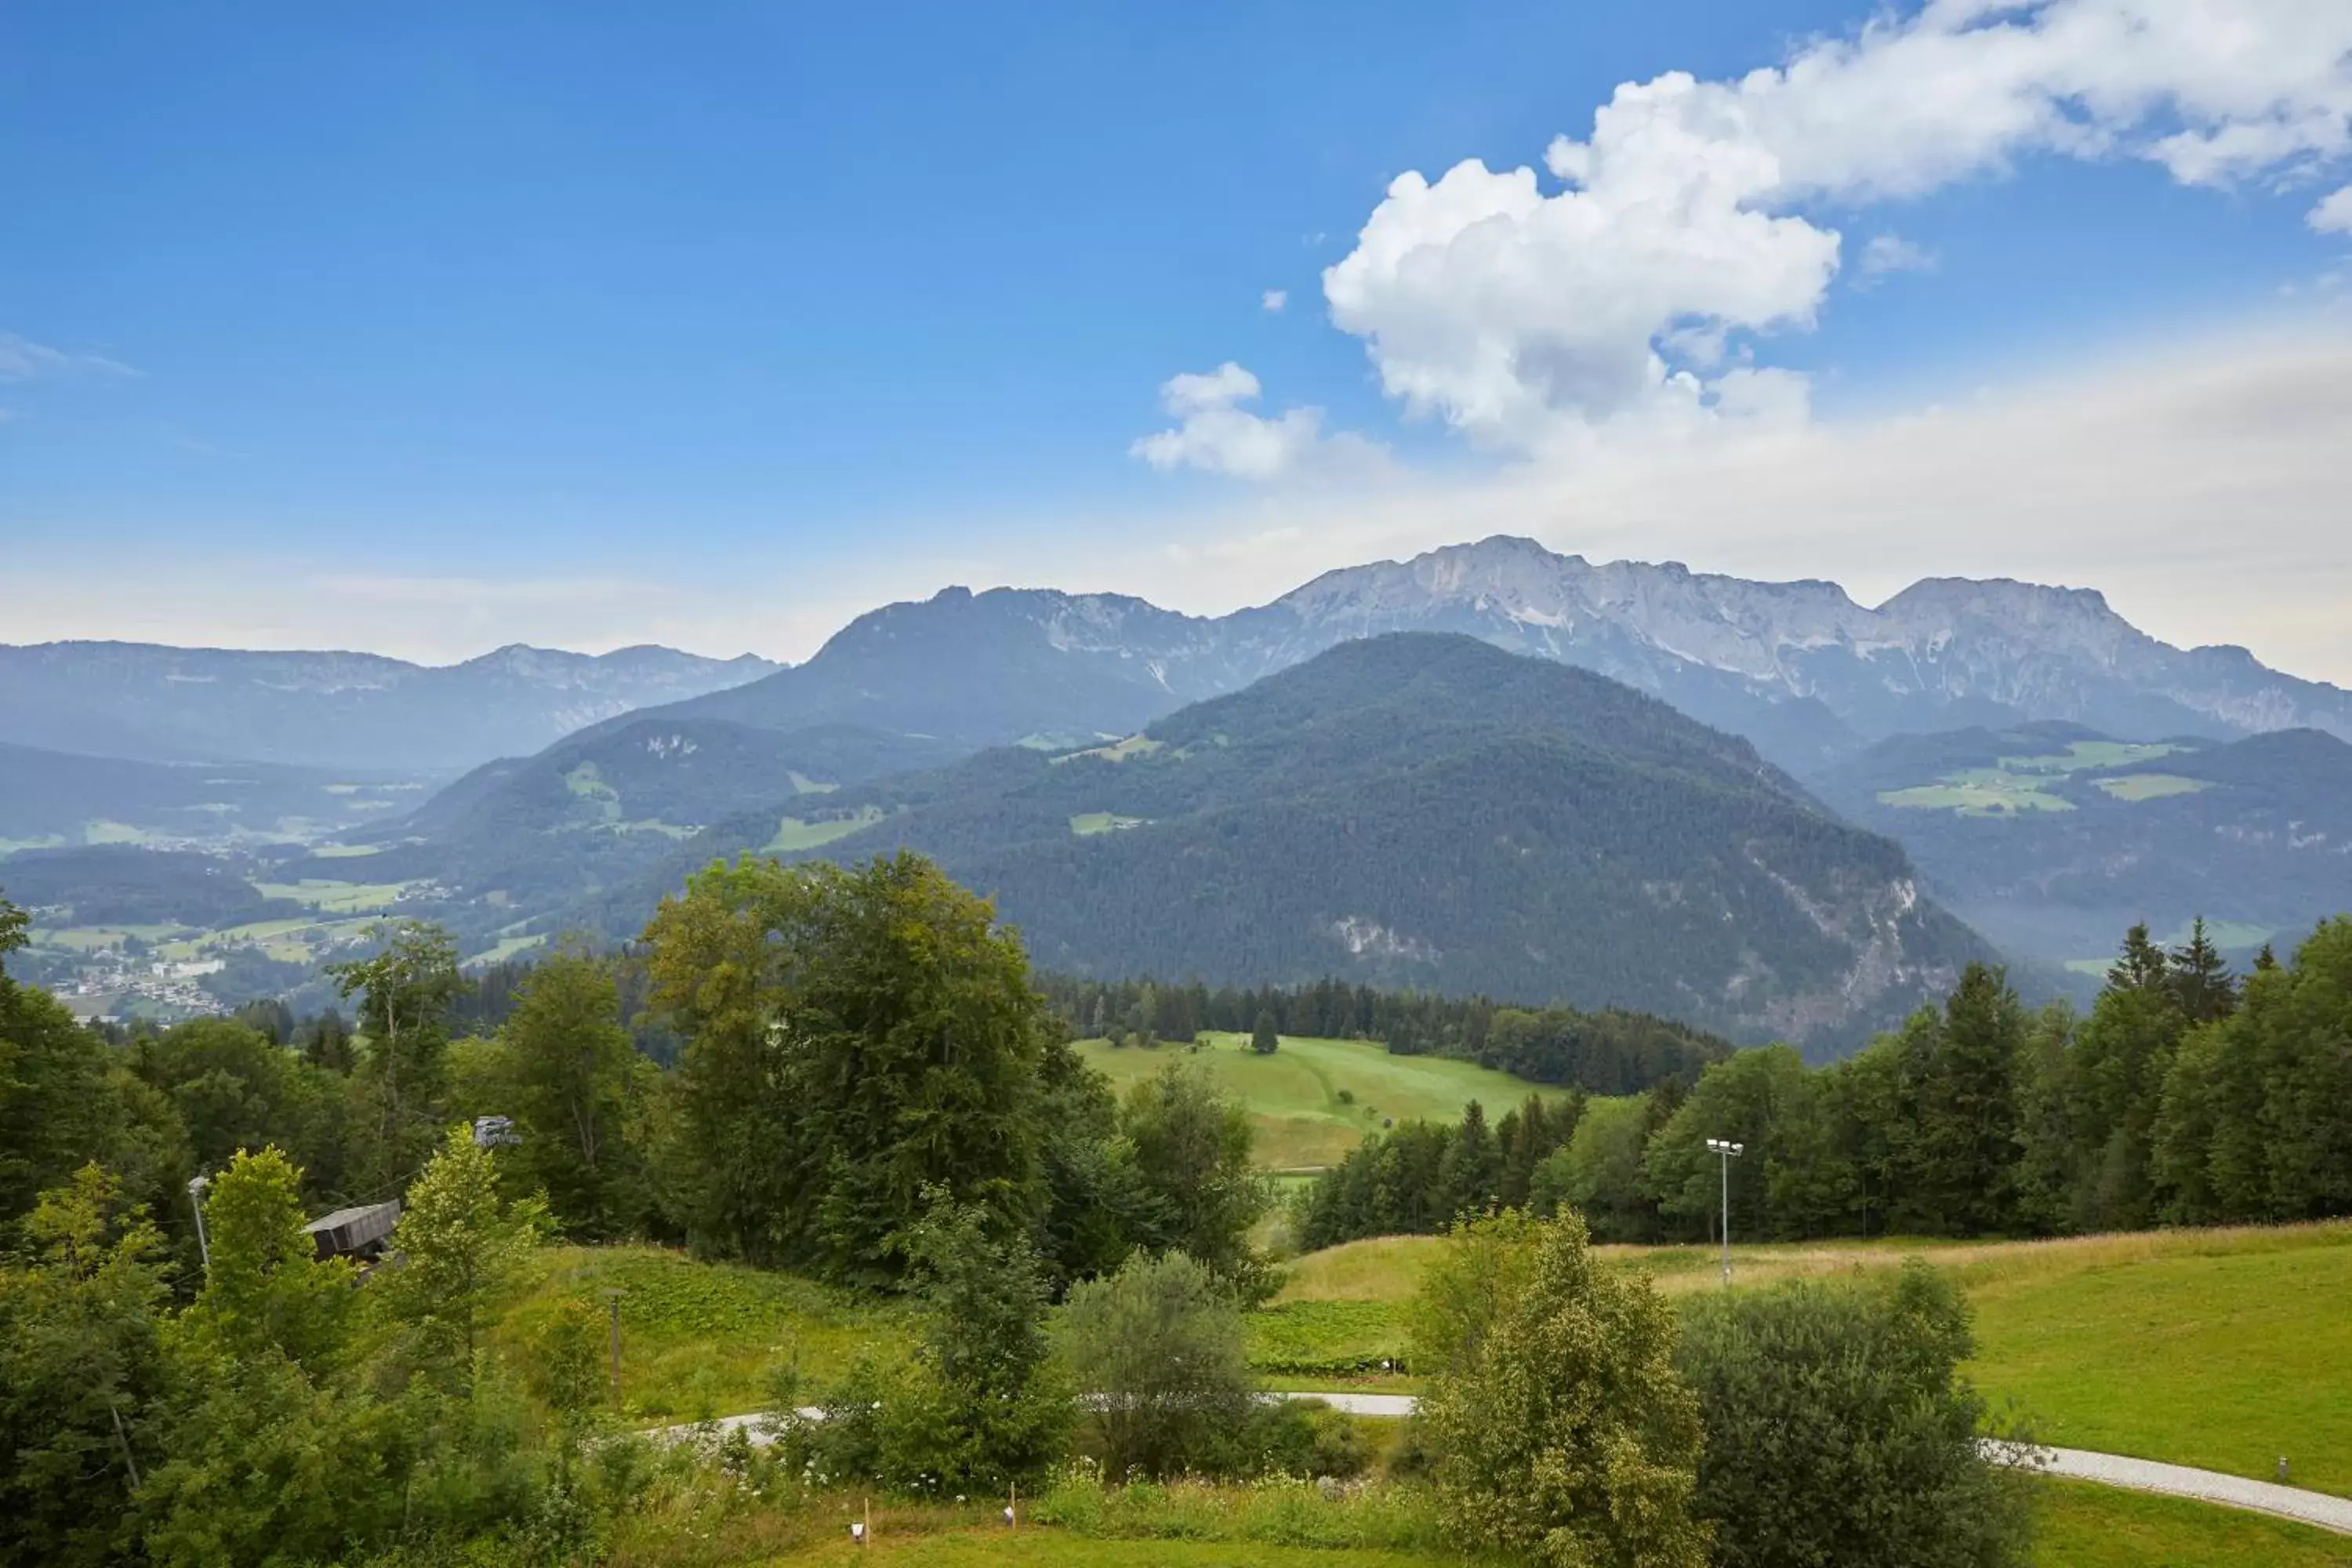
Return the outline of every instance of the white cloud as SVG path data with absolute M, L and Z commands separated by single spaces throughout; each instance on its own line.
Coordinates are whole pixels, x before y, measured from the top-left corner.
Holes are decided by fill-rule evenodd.
M 1262 310 L 1269 313 L 1278 313 L 1284 310 L 1287 302 L 1287 290 L 1276 289 L 1265 290 L 1261 300 Z
M 2336 191 L 2315 205 L 2307 216 L 2307 223 L 2315 231 L 2352 234 L 2352 185 L 2347 185 Z
M 1256 401 L 1262 389 L 1256 376 L 1230 360 L 1209 374 L 1179 374 L 1161 386 L 1161 402 L 1166 412 L 1179 420 L 1179 426 L 1136 440 L 1129 451 L 1162 472 L 1186 466 L 1260 483 L 1306 474 L 1331 474 L 1375 468 L 1386 462 L 1382 447 L 1350 433 L 1323 434 L 1321 409 L 1297 406 L 1271 418 L 1249 412 L 1239 405 Z
M 80 373 L 136 376 L 141 373 L 120 362 L 99 354 L 65 352 L 11 333 L 0 332 L 0 381 L 19 382 L 47 376 Z
M 1935 253 L 1914 242 L 1892 234 L 1881 234 L 1872 237 L 1864 246 L 1859 260 L 1859 269 L 1865 279 L 1900 272 L 1930 272 L 1937 268 L 1938 259 Z
M 1840 264 L 1841 235 L 1796 210 L 1811 198 L 1851 205 L 1920 194 L 2034 153 L 2153 160 L 2183 183 L 2301 182 L 2352 152 L 2352 5 L 2337 0 L 1931 0 L 1913 14 L 1877 19 L 1852 37 L 1807 44 L 1785 63 L 1720 82 L 1675 72 L 1619 86 L 1584 141 L 1557 138 L 1544 162 L 1559 188 L 1547 192 L 1535 170 L 1462 163 L 1433 182 L 1417 172 L 1400 175 L 1323 285 L 1337 325 L 1363 339 L 1383 387 L 1412 413 L 1437 416 L 1482 443 L 1534 452 L 1616 424 L 1720 424 L 1724 392 L 1707 374 L 1733 345 L 1811 326 Z M 2312 219 L 2334 221 L 2334 197 Z

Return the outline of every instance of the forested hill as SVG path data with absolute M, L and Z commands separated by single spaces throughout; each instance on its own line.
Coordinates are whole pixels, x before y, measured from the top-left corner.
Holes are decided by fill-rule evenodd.
M 992 751 L 940 773 L 880 782 L 724 826 L 693 845 L 693 859 L 743 847 L 850 859 L 905 845 L 936 857 L 958 879 L 993 895 L 1043 966 L 1082 976 L 1155 973 L 1244 986 L 1322 978 L 1654 1012 L 1742 1037 L 1782 1037 L 1833 1052 L 1949 985 L 1960 962 L 1986 952 L 1969 930 L 1922 899 L 1900 847 L 1838 821 L 1748 746 L 1605 677 L 1454 636 L 1403 635 L 1344 644 L 1240 692 L 1184 709 L 1124 742 L 1073 753 Z M 604 923 L 620 930 L 644 910 L 614 906 Z

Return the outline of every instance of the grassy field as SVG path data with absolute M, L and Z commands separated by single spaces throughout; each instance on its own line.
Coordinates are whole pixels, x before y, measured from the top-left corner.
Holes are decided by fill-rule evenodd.
M 856 832 L 883 819 L 879 807 L 866 806 L 857 813 L 835 818 L 806 820 L 788 816 L 782 817 L 777 832 L 762 848 L 764 853 L 780 853 L 816 847 Z
M 2352 1560 L 2352 1539 L 2283 1520 L 2177 1499 L 2151 1496 L 2086 1484 L 2044 1480 L 2035 1560 L 2039 1568 L 2342 1568 Z
M 580 1300 L 605 1310 L 604 1289 L 620 1289 L 623 1408 L 645 1421 L 685 1422 L 763 1408 L 772 1368 L 797 1365 L 804 1377 L 818 1384 L 839 1376 L 865 1349 L 894 1355 L 906 1341 L 908 1320 L 901 1307 L 865 1301 L 790 1276 L 732 1265 L 694 1261 L 680 1252 L 644 1246 L 547 1248 L 526 1293 L 501 1317 L 499 1340 L 517 1346 L 530 1344 L 562 1300 Z
M 2123 775 L 2097 780 L 2097 787 L 2119 800 L 2136 802 L 2200 792 L 2210 786 L 2207 783 L 2171 774 L 2145 773 Z
M 254 883 L 255 889 L 265 897 L 291 900 L 327 913 L 353 914 L 380 910 L 392 907 L 413 884 L 407 882 L 367 883 L 316 879 L 308 879 L 293 883 Z
M 1178 1046 L 1114 1047 L 1101 1040 L 1080 1042 L 1079 1053 L 1121 1089 L 1157 1074 L 1171 1059 L 1204 1064 L 1246 1105 L 1255 1128 L 1257 1161 L 1268 1170 L 1301 1169 L 1332 1164 L 1390 1120 L 1455 1121 L 1469 1100 L 1481 1100 L 1491 1122 L 1532 1093 L 1558 1094 L 1505 1074 L 1457 1060 L 1428 1056 L 1394 1056 L 1373 1042 L 1282 1037 L 1276 1052 L 1262 1056 L 1249 1050 L 1244 1035 L 1203 1032 L 1197 1053 Z
M 856 1564 L 878 1560 L 946 1568 L 1050 1568 L 1061 1564 L 1142 1568 L 1392 1568 L 1475 1561 L 1444 1551 L 1305 1544 L 1334 1521 L 1314 1516 L 1339 1510 L 1307 1500 L 1270 1497 L 1251 1488 L 1138 1488 L 1155 1496 L 1137 1510 L 1168 1532 L 1158 1539 L 1124 1538 L 1098 1530 L 1026 1522 L 1015 1532 L 992 1519 L 977 1520 L 982 1506 L 911 1508 L 845 1497 L 820 1500 L 798 1515 L 772 1516 L 737 1532 L 740 1549 L 691 1556 L 698 1563 Z M 2295 1524 L 2239 1510 L 2079 1484 L 2044 1481 L 2038 1486 L 2036 1568 L 2340 1568 L 2352 1559 L 2352 1540 Z M 653 1529 L 628 1531 L 614 1560 L 620 1565 L 679 1562 L 662 1521 L 646 1521 Z M 872 1543 L 854 1545 L 846 1525 L 870 1510 Z
M 1954 810 L 1964 816 L 1998 816 L 2026 810 L 2069 812 L 2077 808 L 2070 802 L 2042 788 L 2045 778 L 1993 769 L 1976 769 L 1948 774 L 1937 784 L 1879 792 L 1880 804 L 1907 809 Z
M 1924 1255 L 1954 1274 L 1975 1307 L 1979 1352 L 1970 1373 L 1994 1402 L 2012 1401 L 2042 1440 L 2269 1479 L 2283 1454 L 2296 1485 L 2352 1496 L 2352 1223 L 2275 1228 L 2164 1232 L 2051 1241 L 1984 1243 L 1855 1242 L 1733 1248 L 1735 1282 L 1746 1287 L 1794 1277 L 1832 1278 L 1897 1266 L 1906 1256 Z M 1302 1366 L 1393 1354 L 1402 1343 L 1397 1313 L 1438 1241 L 1425 1237 L 1358 1242 L 1298 1259 L 1253 1342 L 1253 1357 Z M 1717 1286 L 1717 1254 L 1706 1247 L 1601 1247 L 1602 1256 L 1649 1271 L 1669 1296 Z

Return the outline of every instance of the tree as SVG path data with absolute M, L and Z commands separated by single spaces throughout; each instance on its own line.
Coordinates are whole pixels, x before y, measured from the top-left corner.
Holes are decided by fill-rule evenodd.
M 1975 1235 L 2005 1231 L 2013 1222 L 2017 1116 L 2014 1073 L 2026 1034 L 2024 1012 L 1999 967 L 1971 962 L 1940 1015 L 1924 1012 L 1906 1025 L 1903 1038 L 1904 1068 L 1912 1099 L 1913 1123 L 1902 1172 L 1899 1218 L 1934 1234 Z
M 1229 1292 L 1209 1270 L 1180 1251 L 1155 1255 L 1138 1252 L 1108 1279 L 1082 1282 L 1072 1289 L 1058 1328 L 1062 1350 L 1075 1384 L 1091 1394 L 1084 1418 L 1110 1478 L 1164 1477 L 1192 1470 L 1215 1470 L 1230 1464 L 1232 1439 L 1246 1426 L 1254 1396 L 1240 1315 Z
M 476 1355 L 489 1309 L 511 1281 L 514 1268 L 543 1235 L 547 1223 L 544 1209 L 532 1199 L 510 1204 L 500 1198 L 492 1152 L 477 1144 L 468 1125 L 454 1125 L 409 1191 L 391 1244 L 402 1261 L 371 1287 L 386 1311 L 409 1328 L 420 1359 L 459 1389 L 470 1389 Z
M 1714 1528 L 1715 1563 L 1725 1568 L 1808 1568 L 1825 1563 L 1867 1563 L 1883 1568 L 2001 1568 L 2028 1562 L 2032 1501 L 2014 1473 L 1979 1456 L 1985 1405 L 1957 1369 L 1971 1352 L 1965 1301 L 1948 1281 L 1915 1259 L 1892 1281 L 1858 1287 L 1791 1282 L 1771 1289 L 1698 1297 L 1684 1303 L 1678 1365 L 1697 1395 L 1706 1438 L 1697 1474 L 1696 1512 Z
M 1264 1300 L 1278 1284 L 1266 1263 L 1249 1241 L 1249 1230 L 1271 1205 L 1271 1189 L 1251 1163 L 1252 1134 L 1247 1114 L 1238 1100 L 1225 1095 L 1213 1073 L 1201 1065 L 1178 1061 L 1129 1090 L 1122 1126 L 1133 1151 L 1133 1166 L 1141 1197 L 1139 1244 L 1152 1249 L 1182 1251 L 1250 1300 Z
M 1441 1160 L 1439 1172 L 1440 1210 L 1445 1224 L 1465 1215 L 1486 1211 L 1494 1204 L 1502 1175 L 1502 1153 L 1486 1121 L 1483 1106 L 1475 1099 L 1465 1105 L 1463 1117 Z
M 1511 1212 L 1464 1226 L 1425 1279 L 1414 1313 L 1414 1363 L 1432 1372 L 1419 1413 L 1435 1453 L 1440 1512 L 1463 1545 L 1563 1567 L 1703 1568 L 1708 1531 L 1691 1511 L 1702 1437 L 1697 1402 L 1674 1372 L 1675 1316 L 1646 1279 L 1616 1274 L 1591 1258 L 1585 1224 L 1574 1215 L 1542 1223 Z
M 2179 1009 L 2192 1025 L 2216 1022 L 2234 1010 L 2238 998 L 2238 984 L 2207 931 L 2203 916 L 2194 918 L 2189 942 L 2171 951 L 2168 963 L 2168 983 Z
M 159 1328 L 169 1289 L 162 1238 L 114 1179 L 93 1163 L 41 1196 L 25 1227 L 32 1248 L 23 1263 L 0 1267 L 0 1564 L 93 1565 L 117 1561 L 138 1466 L 152 1469 L 162 1458 L 158 1415 L 163 1381 Z
M 595 1238 L 629 1232 L 644 1209 L 639 1161 L 624 1136 L 631 1096 L 637 1089 L 641 1059 L 620 1020 L 617 985 L 608 967 L 582 952 L 557 951 L 533 968 L 516 990 L 514 1009 L 501 1030 L 505 1086 L 510 1097 L 509 1114 L 522 1133 L 522 1143 L 509 1157 L 522 1181 L 545 1191 L 552 1215 L 569 1230 Z
M 690 1237 L 700 1246 L 764 1262 L 803 1267 L 842 1283 L 889 1284 L 905 1268 L 904 1242 L 932 1185 L 986 1209 L 1001 1235 L 1034 1226 L 1044 1203 L 1040 1063 L 1054 1027 L 1034 989 L 1017 936 L 997 926 L 992 908 L 918 856 L 902 853 L 848 869 L 820 862 L 787 868 L 750 857 L 698 873 L 683 899 L 667 900 L 647 930 L 657 1000 L 689 1037 L 679 1083 L 683 1173 Z
M 992 1234 L 992 1217 L 976 1205 L 958 1204 L 935 1188 L 929 1211 L 909 1234 L 909 1279 L 924 1311 L 924 1326 L 913 1358 L 896 1369 L 864 1361 L 828 1396 L 813 1442 L 824 1474 L 870 1478 L 895 1489 L 930 1493 L 990 1489 L 1036 1477 L 1064 1456 L 1073 1414 L 1071 1394 L 1049 1365 L 1048 1297 L 1041 1263 L 1025 1236 L 1005 1240 Z
M 1249 1047 L 1255 1054 L 1271 1055 L 1277 1051 L 1279 1039 L 1272 1013 L 1261 1011 L 1256 1017 Z
M 409 1175 L 432 1147 L 442 1111 L 450 1008 L 463 988 L 454 940 L 446 931 L 425 921 L 407 921 L 379 928 L 380 951 L 371 957 L 326 966 L 343 997 L 361 996 L 357 1026 L 367 1045 L 358 1068 L 364 1092 L 364 1134 L 369 1145 L 367 1162 L 360 1173 L 362 1186 L 371 1190 L 396 1184 Z
M 315 1373 L 340 1351 L 352 1296 L 351 1265 L 343 1259 L 318 1259 L 312 1238 L 305 1232 L 299 1173 L 279 1151 L 270 1147 L 258 1153 L 240 1152 L 214 1181 L 205 1206 L 211 1262 L 189 1321 L 222 1355 L 245 1362 L 273 1352 Z

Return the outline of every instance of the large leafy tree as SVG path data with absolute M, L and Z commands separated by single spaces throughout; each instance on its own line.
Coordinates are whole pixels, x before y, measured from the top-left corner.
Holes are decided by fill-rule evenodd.
M 521 1145 L 509 1155 L 521 1182 L 545 1191 L 552 1214 L 570 1230 L 591 1237 L 625 1234 L 644 1212 L 644 1183 L 640 1152 L 628 1139 L 633 1101 L 649 1092 L 650 1064 L 640 1058 L 622 1021 L 616 984 L 608 965 L 583 953 L 559 951 L 534 967 L 517 990 L 515 1009 L 501 1030 L 500 1076 L 509 1114 L 524 1135 Z
M 1124 1108 L 1123 1124 L 1142 1197 L 1136 1241 L 1154 1250 L 1181 1250 L 1252 1300 L 1269 1294 L 1276 1284 L 1268 1266 L 1249 1241 L 1249 1231 L 1271 1203 L 1270 1188 L 1251 1162 L 1252 1133 L 1246 1112 L 1206 1068 L 1173 1061 L 1151 1079 L 1130 1089 Z
M 515 1268 L 547 1231 L 546 1210 L 536 1199 L 509 1203 L 501 1196 L 492 1152 L 478 1143 L 467 1125 L 453 1126 L 410 1189 L 392 1241 L 401 1261 L 373 1286 L 382 1309 L 409 1328 L 419 1360 L 456 1388 L 471 1388 L 475 1358 L 491 1310 L 515 1279 Z
M 320 1259 L 306 1231 L 299 1171 L 277 1148 L 236 1154 L 214 1181 L 205 1205 L 210 1255 L 204 1287 L 188 1320 L 191 1329 L 231 1360 L 248 1361 L 274 1352 L 313 1371 L 331 1362 L 342 1345 L 352 1300 L 351 1266 L 345 1259 Z
M 933 1185 L 986 1211 L 1000 1232 L 1031 1229 L 1045 1204 L 1040 1067 L 1055 1026 L 1032 985 L 1018 937 L 997 925 L 992 907 L 918 856 L 901 853 L 848 869 L 821 863 L 788 868 L 751 858 L 700 872 L 682 898 L 667 900 L 646 931 L 657 1000 L 688 1036 L 682 1070 L 678 1159 L 692 1236 L 700 1245 L 761 1261 L 795 1265 L 843 1282 L 894 1282 L 905 1269 L 905 1244 Z
M 356 1129 L 368 1148 L 356 1186 L 364 1193 L 395 1186 L 414 1173 L 431 1150 L 437 1133 L 446 1081 L 450 1009 L 464 988 L 453 937 L 430 922 L 407 921 L 383 929 L 380 950 L 369 958 L 328 966 L 343 997 L 359 996 L 358 1026 L 367 1047 L 359 1062 L 362 1122 Z
M 78 1566 L 115 1561 L 136 1468 L 162 1462 L 156 1417 L 163 1381 L 160 1324 L 169 1289 L 162 1238 L 111 1176 L 91 1164 L 41 1197 L 26 1226 L 31 1249 L 22 1262 L 0 1268 L 0 1564 Z
M 1697 1402 L 1674 1368 L 1674 1313 L 1645 1279 L 1608 1269 L 1591 1256 L 1583 1221 L 1572 1214 L 1544 1223 L 1509 1213 L 1458 1229 L 1448 1253 L 1433 1266 L 1414 1310 L 1415 1363 L 1432 1372 L 1420 1413 L 1436 1453 L 1439 1506 L 1462 1544 L 1563 1568 L 1701 1568 L 1707 1560 L 1707 1529 L 1691 1511 L 1702 1438 Z

